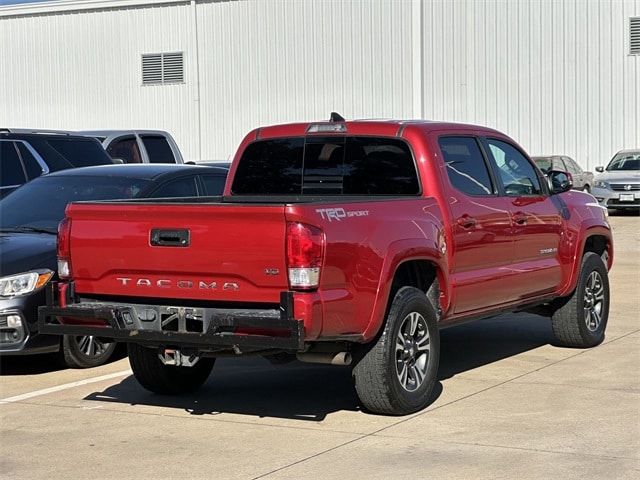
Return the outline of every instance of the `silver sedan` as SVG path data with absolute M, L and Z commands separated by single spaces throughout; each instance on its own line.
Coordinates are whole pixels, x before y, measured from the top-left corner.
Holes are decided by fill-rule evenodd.
M 591 193 L 598 201 L 602 205 L 614 210 L 620 209 L 640 211 L 640 150 L 622 150 L 615 155 L 605 169 L 602 166 L 596 167 L 596 171 L 600 172 L 595 178 L 595 183 Z

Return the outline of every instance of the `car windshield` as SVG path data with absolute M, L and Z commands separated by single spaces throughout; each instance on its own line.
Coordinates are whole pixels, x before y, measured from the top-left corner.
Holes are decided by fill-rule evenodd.
M 613 158 L 605 170 L 609 171 L 619 171 L 640 170 L 640 151 L 634 152 L 619 153 Z
M 20 187 L 0 201 L 0 230 L 15 230 L 48 231 L 55 232 L 58 224 L 64 216 L 65 208 L 69 202 L 95 200 L 126 199 L 136 197 L 151 181 L 133 178 L 110 177 L 74 176 L 44 176 Z

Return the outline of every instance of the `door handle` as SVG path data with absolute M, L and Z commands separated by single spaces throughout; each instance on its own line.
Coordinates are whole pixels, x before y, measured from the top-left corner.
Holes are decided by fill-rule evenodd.
M 463 228 L 467 229 L 471 228 L 475 226 L 477 222 L 476 219 L 467 215 L 463 215 L 463 216 L 458 218 L 457 221 L 458 225 L 462 227 Z
M 153 246 L 180 247 L 188 247 L 190 244 L 190 233 L 188 229 L 152 229 L 150 233 L 150 245 Z
M 513 216 L 513 218 L 514 222 L 518 225 L 526 225 L 527 223 L 528 215 L 523 212 L 516 212 Z

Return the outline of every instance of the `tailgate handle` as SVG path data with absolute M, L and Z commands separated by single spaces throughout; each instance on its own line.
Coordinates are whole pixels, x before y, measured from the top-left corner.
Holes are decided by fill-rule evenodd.
M 150 233 L 150 242 L 151 246 L 189 247 L 190 243 L 190 233 L 188 229 L 152 229 Z

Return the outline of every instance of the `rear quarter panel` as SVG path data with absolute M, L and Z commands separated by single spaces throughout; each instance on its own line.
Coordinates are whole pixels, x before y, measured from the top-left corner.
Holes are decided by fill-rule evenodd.
M 307 205 L 301 204 L 291 205 L 286 208 L 287 221 L 298 221 L 318 226 L 325 232 L 326 248 L 318 293 L 297 294 L 298 299 L 301 295 L 317 296 L 322 310 L 322 326 L 320 332 L 314 332 L 322 339 L 329 340 L 336 337 L 353 336 L 362 341 L 370 340 L 378 331 L 383 321 L 387 307 L 394 273 L 402 262 L 409 259 L 425 259 L 439 265 L 444 271 L 442 222 L 436 202 L 430 198 L 415 197 L 353 203 L 345 202 Z M 347 216 L 339 220 L 326 216 L 326 210 L 342 208 Z

